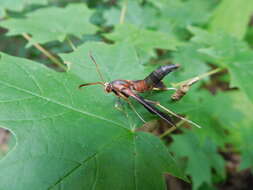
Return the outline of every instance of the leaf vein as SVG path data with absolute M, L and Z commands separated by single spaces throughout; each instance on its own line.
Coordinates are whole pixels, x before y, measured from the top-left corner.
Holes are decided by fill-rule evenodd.
M 137 163 L 137 157 L 136 159 L 137 155 L 137 151 L 136 142 L 136 138 L 134 135 L 133 140 L 133 154 L 134 152 L 133 158 L 134 156 L 133 161 L 134 175 L 134 185 L 136 190 L 137 190 L 137 166 L 136 168 L 137 164 L 136 161 Z
M 9 87 L 11 87 L 19 91 L 25 92 L 32 95 L 36 97 L 47 101 L 61 106 L 76 112 L 89 116 L 105 121 L 115 124 L 115 126 L 121 127 L 122 128 L 126 128 L 121 124 L 116 122 L 108 119 L 101 116 L 98 116 L 94 114 L 90 113 L 84 111 L 70 106 L 57 101 L 49 98 L 48 97 L 44 97 L 40 95 L 25 89 L 22 89 L 18 87 L 8 83 L 1 81 L 0 82 L 0 83 Z
M 98 178 L 98 171 L 99 171 L 97 158 L 95 156 L 94 160 L 95 159 L 96 168 L 95 173 L 95 177 L 94 184 L 92 186 L 92 190 L 95 190 L 97 184 Z
M 30 74 L 27 70 L 23 68 L 20 64 L 14 63 L 15 65 L 19 67 L 19 68 L 25 72 L 29 79 L 30 78 L 32 80 L 35 85 L 39 90 L 42 95 L 43 93 L 43 91 L 39 84 L 39 82 L 35 79 L 33 75 Z
M 92 159 L 96 157 L 96 155 L 97 155 L 106 147 L 110 145 L 115 141 L 124 135 L 121 134 L 119 135 L 114 138 L 108 143 L 104 145 L 96 152 L 87 158 L 82 161 L 81 162 L 81 163 L 72 169 L 66 174 L 61 178 L 54 184 L 50 186 L 49 186 L 48 190 L 49 190 L 53 189 L 56 185 L 61 184 L 64 179 L 71 175 L 87 162 Z M 98 174 L 97 177 L 98 179 Z

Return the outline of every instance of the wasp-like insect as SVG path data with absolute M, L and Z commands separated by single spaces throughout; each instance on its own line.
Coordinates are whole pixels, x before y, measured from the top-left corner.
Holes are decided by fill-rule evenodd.
M 174 126 L 174 124 L 170 116 L 160 110 L 151 104 L 155 103 L 153 102 L 145 99 L 137 94 L 137 93 L 141 93 L 156 89 L 157 90 L 165 90 L 167 89 L 162 80 L 166 75 L 179 67 L 179 65 L 177 64 L 172 64 L 170 65 L 165 65 L 160 67 L 154 71 L 149 74 L 145 79 L 141 80 L 115 80 L 111 82 L 98 82 L 82 84 L 78 87 L 80 88 L 86 86 L 100 84 L 98 85 L 103 85 L 106 92 L 109 93 L 113 92 L 115 95 L 119 97 L 128 101 L 128 98 L 131 97 L 144 106 L 150 113 L 155 114 L 165 121 L 169 124 Z M 102 81 L 105 81 L 93 56 L 90 53 L 90 56 L 93 62 L 96 66 L 97 71 Z M 182 119 L 187 120 L 175 114 L 172 114 Z

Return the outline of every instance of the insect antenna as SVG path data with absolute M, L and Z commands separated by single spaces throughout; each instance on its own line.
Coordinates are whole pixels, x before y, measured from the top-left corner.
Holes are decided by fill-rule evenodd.
M 100 84 L 99 85 L 105 86 L 105 81 L 101 72 L 98 65 L 95 60 L 95 59 L 92 54 L 90 50 L 89 55 L 89 56 L 94 64 L 95 64 L 97 73 L 98 73 L 100 78 L 102 81 L 102 82 L 87 83 L 79 85 L 79 89 L 80 88 L 87 86 Z
M 90 50 L 89 55 L 93 63 L 95 64 L 97 73 L 98 73 L 101 80 L 105 83 L 105 80 L 101 72 L 97 63 L 96 62 L 95 58 L 93 56 L 91 51 Z
M 79 85 L 79 88 L 92 85 L 96 85 L 99 84 L 104 86 L 105 84 L 102 82 L 96 82 L 92 83 L 87 83 Z

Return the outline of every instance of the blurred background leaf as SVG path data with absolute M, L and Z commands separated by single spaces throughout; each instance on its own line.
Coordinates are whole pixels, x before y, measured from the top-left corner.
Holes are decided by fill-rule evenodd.
M 93 12 L 87 8 L 84 4 L 74 4 L 68 6 L 65 8 L 60 8 L 52 7 L 40 9 L 37 11 L 27 14 L 25 18 L 13 18 L 5 20 L 0 23 L 1 26 L 9 29 L 8 35 L 21 35 L 25 33 L 32 35 L 32 39 L 31 44 L 36 43 L 45 43 L 58 40 L 62 42 L 64 40 L 70 35 L 74 35 L 80 38 L 85 34 L 94 34 L 98 28 L 90 23 L 90 18 Z M 49 17 L 51 19 L 49 23 L 48 21 Z

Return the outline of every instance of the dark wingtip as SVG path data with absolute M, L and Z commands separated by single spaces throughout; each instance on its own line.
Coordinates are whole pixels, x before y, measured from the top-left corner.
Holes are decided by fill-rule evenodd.
M 165 75 L 180 67 L 180 65 L 178 64 L 169 64 L 171 65 L 166 65 L 162 66 L 156 70 L 159 71 L 161 68 L 162 72 L 165 72 L 163 74 Z
M 176 127 L 176 126 L 173 121 L 171 117 L 167 114 L 163 112 L 160 111 L 160 115 L 162 116 L 161 119 L 162 119 L 170 125 L 174 127 Z

